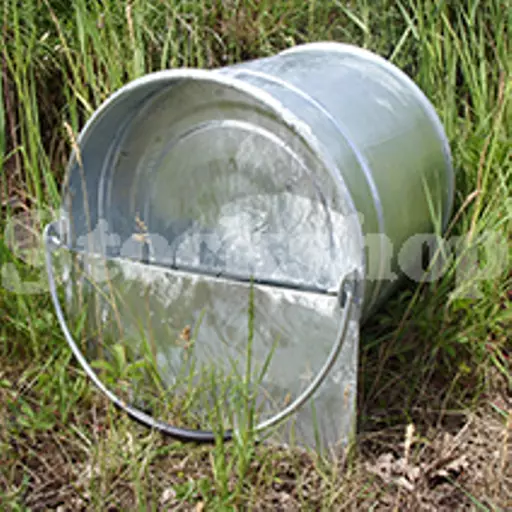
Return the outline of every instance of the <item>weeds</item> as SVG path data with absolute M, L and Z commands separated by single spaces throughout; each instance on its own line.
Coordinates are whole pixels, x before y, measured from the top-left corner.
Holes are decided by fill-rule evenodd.
M 82 125 L 103 100 L 128 81 L 154 70 L 181 67 L 216 67 L 263 56 L 305 41 L 330 39 L 362 45 L 386 57 L 409 74 L 433 102 L 448 133 L 456 167 L 456 202 L 448 233 L 464 237 L 466 250 L 453 257 L 440 279 L 398 292 L 365 327 L 361 352 L 359 406 L 359 453 L 349 463 L 324 465 L 305 455 L 255 444 L 248 387 L 244 387 L 246 425 L 233 443 L 223 443 L 223 413 L 216 409 L 217 443 L 210 449 L 163 442 L 156 432 L 141 430 L 120 416 L 94 392 L 75 365 L 55 321 L 47 294 L 35 292 L 46 277 L 36 257 L 29 267 L 4 237 L 0 238 L 0 262 L 19 285 L 33 284 L 31 294 L 15 294 L 3 285 L 0 295 L 0 508 L 43 510 L 65 506 L 71 509 L 191 507 L 219 510 L 242 508 L 247 501 L 256 509 L 368 509 L 380 507 L 420 510 L 428 502 L 437 510 L 455 508 L 462 503 L 487 511 L 510 503 L 510 480 L 501 433 L 510 428 L 510 307 L 512 275 L 500 262 L 510 261 L 511 204 L 510 199 L 510 30 L 508 1 L 361 0 L 327 2 L 230 0 L 225 2 L 78 1 L 71 4 L 54 0 L 4 1 L 2 9 L 0 144 L 2 231 L 20 211 L 43 212 L 37 222 L 42 226 L 58 207 L 64 167 Z M 151 382 L 155 360 L 150 337 L 139 366 L 124 344 L 115 346 L 109 368 L 113 384 L 133 377 L 134 373 Z M 380 454 L 400 453 L 404 427 L 412 422 L 416 428 L 406 463 L 421 475 L 411 489 L 399 487 L 409 477 L 394 459 L 383 465 Z M 443 435 L 452 435 L 453 446 L 480 461 L 469 468 L 461 458 L 447 460 Z M 470 411 L 484 407 L 486 414 L 464 431 L 460 430 Z M 476 272 L 463 271 L 475 248 L 479 247 Z M 498 450 L 499 460 L 487 457 Z

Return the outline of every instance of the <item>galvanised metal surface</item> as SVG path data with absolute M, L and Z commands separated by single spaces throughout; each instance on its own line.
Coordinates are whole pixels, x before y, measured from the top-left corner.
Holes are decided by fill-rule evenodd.
M 316 43 L 297 47 L 272 57 L 212 71 L 176 70 L 150 74 L 123 87 L 103 104 L 86 125 L 79 137 L 80 156 L 74 155 L 70 163 L 60 226 L 61 246 L 95 264 L 93 256 L 107 256 L 110 278 L 99 285 L 104 295 L 115 289 L 123 307 L 100 306 L 101 321 L 91 321 L 118 338 L 134 345 L 141 328 L 155 338 L 155 358 L 164 383 L 174 389 L 183 364 L 183 348 L 175 342 L 184 326 L 195 328 L 194 359 L 199 366 L 236 367 L 238 374 L 245 367 L 244 348 L 247 344 L 246 298 L 253 282 L 254 330 L 251 348 L 253 361 L 264 367 L 270 349 L 273 355 L 262 385 L 272 400 L 262 406 L 261 430 L 295 412 L 296 441 L 310 447 L 319 444 L 330 447 L 347 440 L 354 418 L 359 323 L 388 295 L 397 281 L 389 280 L 389 268 L 397 272 L 417 263 L 408 255 L 396 264 L 396 253 L 410 236 L 432 232 L 437 221 L 446 225 L 451 210 L 453 177 L 448 144 L 439 120 L 428 100 L 404 73 L 370 52 L 337 43 Z M 339 293 L 343 280 L 354 271 L 360 276 L 371 271 L 348 295 L 355 306 L 351 311 Z M 142 297 L 149 298 L 148 309 L 139 306 Z M 303 403 L 311 397 L 317 412 Z M 365 257 L 365 241 L 371 246 Z
M 454 190 L 454 178 L 449 145 L 441 123 L 433 107 L 423 93 L 407 75 L 381 57 L 362 49 L 338 43 L 314 43 L 293 48 L 273 57 L 254 61 L 225 69 L 223 73 L 265 90 L 303 121 L 333 158 L 361 218 L 363 232 L 377 240 L 382 234 L 382 245 L 373 243 L 371 256 L 378 269 L 367 282 L 364 309 L 367 313 L 387 295 L 395 283 L 387 281 L 389 242 L 393 243 L 393 254 L 395 258 L 405 241 L 414 235 L 432 233 L 436 219 L 445 227 L 451 212 Z M 417 262 L 402 261 L 400 270 L 395 259 L 390 265 L 394 271 L 405 271 Z

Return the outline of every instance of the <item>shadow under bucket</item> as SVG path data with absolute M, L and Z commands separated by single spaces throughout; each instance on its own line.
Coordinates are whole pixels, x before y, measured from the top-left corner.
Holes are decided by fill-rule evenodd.
M 407 76 L 385 60 L 365 50 L 337 43 L 314 43 L 293 48 L 275 56 L 213 71 L 183 69 L 149 74 L 119 89 L 95 112 L 78 139 L 79 153 L 72 155 L 63 196 L 61 218 L 46 229 L 48 274 L 57 315 L 71 348 L 90 377 L 111 400 L 137 420 L 184 440 L 209 441 L 251 428 L 262 438 L 324 451 L 346 445 L 354 427 L 359 326 L 391 292 L 405 272 L 417 265 L 417 253 L 398 253 L 409 238 L 445 226 L 451 212 L 454 180 L 448 142 L 432 105 Z M 70 327 L 58 300 L 55 274 L 66 289 L 65 307 Z

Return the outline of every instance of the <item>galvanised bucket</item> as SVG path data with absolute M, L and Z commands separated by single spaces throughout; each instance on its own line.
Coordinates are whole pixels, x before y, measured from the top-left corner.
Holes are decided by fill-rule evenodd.
M 47 228 L 49 276 L 57 314 L 72 349 L 94 382 L 120 407 L 140 421 L 183 439 L 212 441 L 221 416 L 226 439 L 241 429 L 242 421 L 237 413 L 250 392 L 259 415 L 250 428 L 282 443 L 296 442 L 304 447 L 331 448 L 347 442 L 354 423 L 359 324 L 383 301 L 409 267 L 417 265 L 417 253 L 396 254 L 411 235 L 432 233 L 436 225 L 445 226 L 451 212 L 454 179 L 448 142 L 434 108 L 416 85 L 394 65 L 365 50 L 338 43 L 316 43 L 299 46 L 270 57 L 212 71 L 183 69 L 153 73 L 136 80 L 116 92 L 96 111 L 83 130 L 69 166 L 60 221 Z M 93 358 L 111 363 L 119 358 L 137 367 L 150 358 L 161 387 L 184 402 L 184 389 L 202 385 L 192 429 L 182 417 L 178 427 L 130 379 L 107 378 L 105 365 L 92 365 Z M 78 302 L 88 307 L 89 335 L 83 344 L 74 341 L 57 298 L 52 258 L 58 251 L 73 255 L 81 275 L 66 279 L 68 314 L 76 319 Z M 127 389 L 118 387 L 120 380 L 129 382 Z

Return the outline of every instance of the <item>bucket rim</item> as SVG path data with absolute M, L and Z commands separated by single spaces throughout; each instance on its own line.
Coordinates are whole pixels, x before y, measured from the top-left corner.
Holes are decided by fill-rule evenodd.
M 147 74 L 127 83 L 112 94 L 97 108 L 81 130 L 77 138 L 77 150 L 81 151 L 98 124 L 123 98 L 148 85 L 152 85 L 151 91 L 136 108 L 141 110 L 166 88 L 183 81 L 198 81 L 233 89 L 254 100 L 262 106 L 290 131 L 304 147 L 323 167 L 335 189 L 334 193 L 343 198 L 345 215 L 357 215 L 356 206 L 339 169 L 327 150 L 312 131 L 310 127 L 278 100 L 260 88 L 233 77 L 211 70 L 189 68 L 183 69 L 163 70 Z M 315 378 L 296 398 L 278 413 L 257 425 L 257 431 L 262 432 L 284 421 L 301 408 L 313 396 L 332 368 L 342 348 L 353 310 L 358 314 L 364 294 L 365 283 L 364 274 L 365 268 L 364 251 L 360 250 L 361 257 L 354 261 L 346 271 L 339 269 L 337 288 L 335 292 L 342 311 L 337 337 L 332 342 L 331 350 Z M 138 410 L 124 403 L 96 378 L 95 384 L 108 398 L 134 418 L 146 425 L 154 427 L 175 437 L 210 442 L 213 438 L 213 434 L 200 430 L 196 436 L 191 435 L 191 431 L 174 427 L 155 420 Z M 46 233 L 47 245 L 47 271 L 53 292 L 54 305 L 63 331 L 76 356 L 86 370 L 90 367 L 75 343 L 68 328 L 53 285 L 53 275 L 50 248 L 52 244 L 50 234 L 52 229 L 50 224 Z M 351 235 L 358 246 L 364 248 L 364 239 L 362 227 L 359 223 L 352 223 Z M 74 148 L 67 167 L 68 178 L 72 173 L 76 173 L 77 156 Z M 228 440 L 233 434 L 232 430 L 226 433 Z M 162 87 L 155 86 L 155 82 L 160 82 Z

